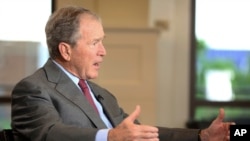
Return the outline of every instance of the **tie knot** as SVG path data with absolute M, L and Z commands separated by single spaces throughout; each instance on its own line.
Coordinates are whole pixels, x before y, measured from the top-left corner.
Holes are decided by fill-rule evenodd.
M 79 86 L 83 89 L 84 89 L 88 88 L 86 83 L 84 79 L 80 79 L 78 85 L 79 83 Z

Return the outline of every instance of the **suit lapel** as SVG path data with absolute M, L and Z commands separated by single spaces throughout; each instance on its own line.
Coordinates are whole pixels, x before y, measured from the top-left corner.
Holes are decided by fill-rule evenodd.
M 106 128 L 106 127 L 102 120 L 99 116 L 94 110 L 82 93 L 80 89 L 76 86 L 68 76 L 50 60 L 49 60 L 45 66 L 45 70 L 47 74 L 48 78 L 48 80 L 54 83 L 56 83 L 56 89 L 59 93 L 65 97 L 71 102 L 73 103 L 78 107 L 88 116 L 90 121 L 98 128 Z
M 113 127 L 115 127 L 119 124 L 117 123 L 120 123 L 120 120 L 118 121 L 117 122 L 115 118 L 114 120 L 114 118 L 111 113 L 112 113 L 113 107 L 110 106 L 110 102 L 105 99 L 100 99 L 98 100 L 102 106 L 103 109 L 106 116 L 107 116 Z M 98 98 L 100 96 L 105 97 L 103 96 L 102 96 L 102 92 L 99 88 L 94 85 L 89 81 L 88 82 L 88 83 L 91 89 L 95 96 L 96 97 Z

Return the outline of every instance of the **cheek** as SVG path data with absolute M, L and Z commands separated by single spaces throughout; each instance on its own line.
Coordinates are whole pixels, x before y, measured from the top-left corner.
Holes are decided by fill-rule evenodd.
M 89 71 L 91 71 L 91 69 L 93 66 L 93 61 L 90 56 L 86 54 L 86 56 L 82 57 L 80 61 L 79 59 L 79 63 L 81 61 L 82 64 L 80 65 L 82 66 L 84 70 Z
M 74 56 L 78 59 L 76 60 L 78 65 L 82 67 L 82 69 L 84 69 L 86 71 L 91 71 L 91 69 L 93 66 L 95 59 L 95 53 L 93 51 L 89 50 L 79 50 L 79 52 L 74 55 L 78 55 L 76 56 Z

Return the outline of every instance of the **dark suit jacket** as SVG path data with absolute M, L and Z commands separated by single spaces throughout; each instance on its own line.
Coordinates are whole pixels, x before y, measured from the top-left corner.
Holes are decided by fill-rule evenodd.
M 15 139 L 15 141 L 90 141 L 94 141 L 97 130 L 107 128 L 101 119 L 90 105 L 77 87 L 65 73 L 49 59 L 45 65 L 30 76 L 20 81 L 13 90 L 12 95 L 12 127 Z M 123 119 L 128 116 L 119 106 L 115 97 L 105 89 L 89 81 L 89 85 L 96 97 L 102 97 L 99 101 L 103 107 L 105 113 L 108 118 L 114 127 L 121 123 Z M 171 141 L 196 141 L 198 138 L 198 130 L 184 129 L 172 129 L 159 127 L 160 134 L 160 138 L 162 141 L 166 140 Z

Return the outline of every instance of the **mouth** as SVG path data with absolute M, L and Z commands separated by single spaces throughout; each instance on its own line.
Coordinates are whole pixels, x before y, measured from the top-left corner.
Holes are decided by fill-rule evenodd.
M 100 63 L 94 63 L 94 65 L 98 70 L 100 67 Z
M 96 60 L 93 65 L 96 69 L 99 69 L 101 66 L 101 64 L 103 60 L 99 59 L 101 60 Z

